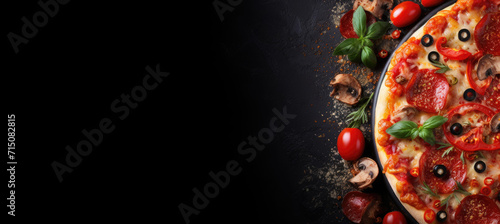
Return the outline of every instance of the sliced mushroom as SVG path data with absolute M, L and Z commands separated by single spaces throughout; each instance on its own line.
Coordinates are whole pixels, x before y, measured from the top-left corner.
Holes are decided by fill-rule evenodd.
M 418 112 L 416 108 L 410 105 L 403 105 L 394 111 L 393 115 L 391 117 L 391 122 L 395 123 L 401 120 L 411 120 L 416 114 Z
M 379 173 L 379 170 L 377 165 L 375 161 L 370 158 L 366 157 L 363 157 L 354 163 L 354 169 L 355 173 L 357 173 L 355 177 L 351 178 L 349 181 L 354 187 L 360 190 L 367 189 L 365 188 L 371 187 L 371 185 L 375 180 Z
M 398 75 L 395 79 L 396 83 L 403 85 L 407 83 L 408 79 L 404 76 L 402 75 Z
M 490 124 L 491 128 L 491 131 L 492 133 L 496 133 L 500 132 L 500 113 L 497 113 L 492 119 Z
M 497 74 L 500 74 L 500 56 L 494 56 L 490 54 L 486 54 L 480 58 L 477 64 L 477 75 L 479 80 L 484 80 L 488 78 L 489 76 L 493 76 Z
M 353 9 L 355 10 L 359 7 L 357 6 L 362 6 L 365 10 L 370 12 L 376 17 L 381 20 L 385 9 L 389 9 L 392 8 L 393 2 L 393 0 L 356 0 L 354 3 Z
M 346 103 L 350 105 L 354 105 L 360 100 L 361 94 L 362 89 L 360 84 L 357 79 L 352 76 L 348 74 L 337 74 L 332 81 L 331 79 L 330 85 L 334 88 L 330 95 L 331 96 L 340 101 Z

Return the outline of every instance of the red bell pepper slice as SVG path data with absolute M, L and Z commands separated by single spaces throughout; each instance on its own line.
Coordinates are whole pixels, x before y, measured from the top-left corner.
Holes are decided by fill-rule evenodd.
M 444 47 L 441 45 L 446 44 L 447 40 L 446 37 L 440 37 L 436 42 L 436 48 L 439 53 L 448 58 L 452 60 L 464 60 L 471 56 L 472 54 L 466 50 Z
M 452 134 L 449 129 L 453 122 L 453 117 L 456 116 L 460 117 L 470 112 L 474 112 L 475 111 L 483 114 L 487 117 L 486 122 L 491 122 L 491 120 L 495 114 L 495 112 L 489 108 L 480 104 L 474 103 L 466 103 L 458 106 L 450 110 L 445 116 L 449 120 L 443 124 L 443 130 L 448 141 L 455 147 L 465 151 L 492 150 L 496 150 L 500 149 L 500 133 L 491 133 L 487 136 L 483 136 L 483 132 L 486 127 L 480 126 L 474 127 L 468 132 L 458 136 Z M 485 137 L 490 139 L 488 143 L 484 141 Z
M 484 52 L 480 51 L 475 54 L 471 56 L 467 62 L 466 72 L 467 78 L 469 84 L 475 91 L 481 95 L 485 95 L 487 90 L 490 85 L 492 78 L 491 76 L 487 78 L 488 79 L 482 81 L 478 80 L 478 78 L 476 72 L 474 68 L 479 59 L 483 56 L 483 53 Z

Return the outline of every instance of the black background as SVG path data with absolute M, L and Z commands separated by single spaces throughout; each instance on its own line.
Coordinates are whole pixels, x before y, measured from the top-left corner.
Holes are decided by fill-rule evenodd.
M 11 1 L 1 10 L 4 17 L 3 43 L 5 55 L 3 76 L 6 80 L 7 114 L 16 114 L 16 219 L 36 217 L 62 221 L 103 218 L 121 220 L 140 218 L 146 221 L 159 220 L 177 223 L 185 223 L 177 206 L 182 203 L 192 206 L 193 188 L 201 189 L 211 180 L 208 173 L 222 171 L 229 160 L 237 160 L 241 165 L 242 173 L 231 178 L 229 185 L 220 192 L 200 214 L 191 216 L 191 223 L 326 223 L 349 222 L 341 215 L 338 197 L 352 190 L 343 182 L 335 186 L 336 179 L 326 180 L 315 173 L 327 171 L 341 158 L 334 153 L 336 137 L 345 124 L 332 123 L 344 119 L 345 112 L 338 118 L 332 117 L 334 101 L 328 96 L 331 89 L 327 84 L 341 68 L 330 55 L 331 49 L 343 40 L 332 22 L 332 9 L 342 3 L 348 11 L 353 4 L 346 1 L 244 1 L 220 20 L 211 2 L 110 2 L 71 1 L 65 5 L 61 5 L 57 14 L 15 54 L 7 37 L 9 31 L 20 35 L 23 15 L 31 20 L 34 13 L 41 10 L 36 1 Z M 51 165 L 53 161 L 64 162 L 67 144 L 72 147 L 85 138 L 80 131 L 97 128 L 102 118 L 111 118 L 116 129 L 104 137 L 102 143 L 59 183 Z M 132 88 L 142 83 L 146 65 L 155 68 L 158 63 L 161 71 L 171 73 L 156 89 L 148 92 L 147 98 L 122 121 L 110 109 L 110 104 L 122 94 L 129 94 Z M 251 163 L 236 151 L 238 144 L 269 126 L 269 120 L 274 117 L 273 108 L 281 112 L 286 105 L 288 113 L 297 115 Z M 367 141 L 365 155 L 372 154 L 370 134 L 366 133 Z M 346 166 L 341 163 L 335 167 L 341 174 L 349 174 Z M 385 194 L 385 187 L 379 183 L 374 190 Z M 363 86 L 369 92 L 374 90 L 373 82 Z M 385 60 L 374 71 L 378 77 Z M 339 105 L 345 111 L 352 112 L 355 108 Z M 359 66 L 347 64 L 351 69 Z

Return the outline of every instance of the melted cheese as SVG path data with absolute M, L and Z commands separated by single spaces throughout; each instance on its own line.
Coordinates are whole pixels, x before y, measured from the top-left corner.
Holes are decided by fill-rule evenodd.
M 418 167 L 419 159 L 423 152 L 423 147 L 415 141 L 405 139 L 398 142 L 398 150 L 401 150 L 401 154 L 400 157 L 404 157 L 411 158 L 413 159 L 410 161 L 410 169 L 416 167 Z
M 500 174 L 500 154 L 496 153 L 495 152 L 496 156 L 491 153 L 486 151 L 482 151 L 481 153 L 485 158 L 478 158 L 472 161 L 466 161 L 467 165 L 467 180 L 471 181 L 474 179 L 478 182 L 479 186 L 473 188 L 470 184 L 466 190 L 473 194 L 479 194 L 482 187 L 486 186 L 484 180 L 488 177 L 492 178 L 498 182 L 498 178 Z M 487 168 L 483 173 L 479 173 L 475 171 L 474 166 L 477 161 L 482 161 L 486 163 Z

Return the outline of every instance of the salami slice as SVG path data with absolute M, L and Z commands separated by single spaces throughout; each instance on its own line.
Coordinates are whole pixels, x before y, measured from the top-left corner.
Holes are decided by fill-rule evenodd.
M 461 152 L 460 150 L 454 149 L 446 155 L 443 156 L 444 150 L 440 150 L 428 149 L 421 157 L 419 161 L 420 173 L 419 177 L 421 182 L 424 183 L 425 182 L 431 189 L 437 193 L 441 194 L 445 194 L 453 192 L 456 188 L 456 181 L 463 183 L 466 177 L 466 166 L 462 162 L 460 158 Z M 434 172 L 435 167 L 439 165 L 444 166 L 446 169 L 445 174 L 441 177 L 437 177 Z
M 464 198 L 461 202 L 457 209 L 455 214 L 456 222 L 458 224 L 474 223 L 475 224 L 496 224 L 500 223 L 500 209 L 494 201 L 488 197 L 483 195 L 472 195 Z
M 498 75 L 493 78 L 488 90 L 486 91 L 485 100 L 486 105 L 487 105 L 500 111 L 500 76 Z
M 343 15 L 340 21 L 340 25 L 339 29 L 342 36 L 346 38 L 359 38 L 355 31 L 354 30 L 352 21 L 355 10 L 351 10 L 349 11 Z M 376 22 L 376 18 L 370 13 L 366 13 L 366 11 L 365 11 L 367 18 L 366 22 L 368 27 L 372 24 Z
M 342 211 L 346 217 L 350 220 L 355 223 L 373 223 L 377 215 L 381 214 L 382 211 L 380 206 L 381 202 L 381 196 L 374 194 L 368 194 L 356 191 L 353 191 L 346 194 L 342 202 Z
M 406 96 L 408 103 L 415 106 L 419 110 L 431 113 L 437 113 L 445 107 L 449 89 L 449 85 L 447 79 L 442 75 L 434 72 L 436 70 L 422 69 L 415 73 L 412 77 L 406 88 Z
M 482 51 L 486 54 L 490 54 L 500 56 L 500 12 L 495 13 L 489 13 L 484 16 L 476 26 L 474 31 L 475 41 L 478 49 Z

